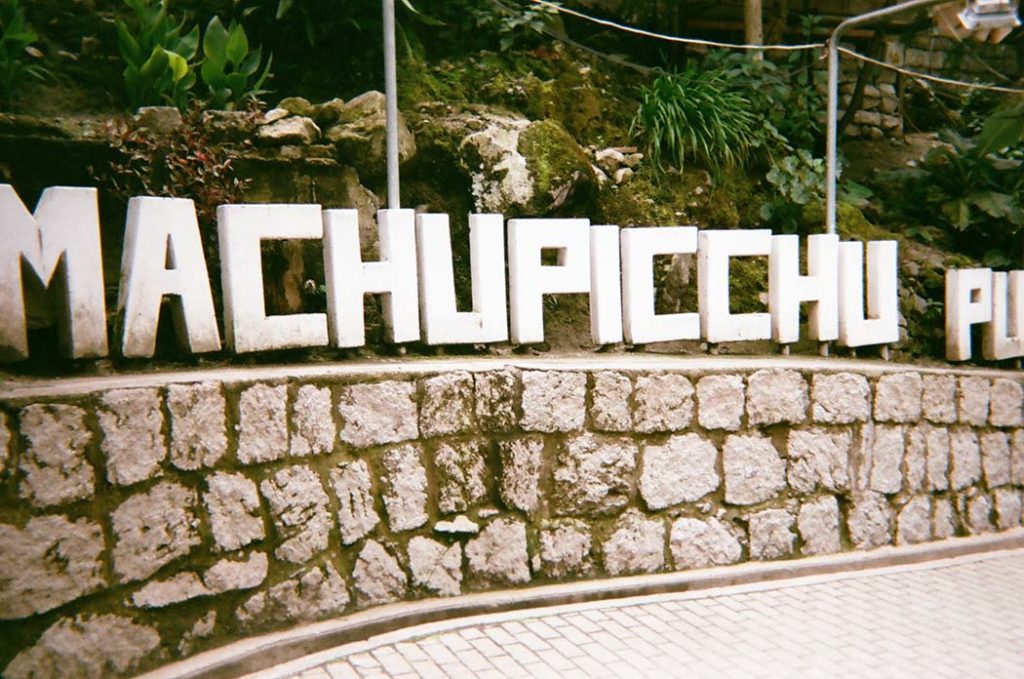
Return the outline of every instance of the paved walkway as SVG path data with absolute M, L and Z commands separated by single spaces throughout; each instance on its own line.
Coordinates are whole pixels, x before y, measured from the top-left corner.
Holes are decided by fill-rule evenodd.
M 414 627 L 325 651 L 251 676 L 297 679 L 477 677 L 483 679 L 506 677 L 735 677 L 739 678 L 894 677 L 953 677 L 1024 678 L 1024 548 L 898 567 L 684 593 L 640 597 L 474 617 Z

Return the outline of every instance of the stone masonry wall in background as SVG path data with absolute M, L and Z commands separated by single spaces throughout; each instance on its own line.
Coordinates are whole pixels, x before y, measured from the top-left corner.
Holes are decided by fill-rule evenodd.
M 0 395 L 0 627 L 3 675 L 9 678 L 128 675 L 239 638 L 389 602 L 565 580 L 692 569 L 751 560 L 785 559 L 1009 529 L 1021 524 L 1024 457 L 1021 374 L 937 371 L 844 362 L 789 367 L 697 369 L 682 359 L 661 361 L 659 370 L 626 360 L 556 370 L 549 363 L 478 361 L 344 372 L 308 371 L 299 379 L 257 368 L 198 383 L 188 372 L 140 388 L 120 377 L 71 395 L 63 382 L 30 392 L 11 387 Z
M 885 41 L 883 54 L 876 55 L 885 63 L 917 72 L 962 81 L 1008 84 L 1020 77 L 1022 64 L 1013 46 L 1008 44 L 990 44 L 971 40 L 959 41 L 939 35 L 933 31 L 923 31 L 903 40 L 891 37 Z M 903 89 L 921 89 L 922 83 L 890 69 L 876 68 L 864 89 L 862 101 L 851 123 L 844 130 L 844 137 L 878 140 L 885 138 L 902 139 L 905 132 L 918 130 L 913 124 L 918 115 L 903 111 L 908 92 Z M 842 116 L 852 99 L 862 62 L 843 54 L 840 61 L 839 87 L 839 115 Z M 824 59 L 814 65 L 814 82 L 820 95 L 827 98 L 827 66 Z M 945 86 L 931 85 L 943 93 L 967 96 L 968 89 Z M 843 43 L 843 46 L 864 54 L 868 48 L 866 44 Z

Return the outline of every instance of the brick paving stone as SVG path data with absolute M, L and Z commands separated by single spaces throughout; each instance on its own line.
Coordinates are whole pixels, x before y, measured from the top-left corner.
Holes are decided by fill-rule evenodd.
M 327 664 L 325 668 L 332 679 L 358 679 L 358 674 L 352 666 L 346 661 L 344 662 L 331 662 Z
M 570 658 L 583 655 L 582 646 L 584 644 L 571 641 L 565 638 L 551 639 L 551 647 L 553 651 L 565 657 Z M 545 651 L 541 651 L 537 654 L 544 658 Z
M 582 615 L 568 617 L 568 621 L 575 627 L 585 633 L 592 633 L 600 631 L 601 627 L 586 616 Z
M 492 659 L 492 663 L 499 672 L 506 676 L 523 676 L 523 669 L 521 665 L 509 655 L 504 655 L 496 658 Z
M 461 664 L 452 664 L 442 666 L 442 669 L 450 679 L 475 679 L 476 675 L 474 672 L 467 667 Z
M 593 657 L 584 656 L 573 660 L 579 669 L 587 673 L 588 677 L 601 678 L 610 676 L 605 669 L 605 663 Z M 616 659 L 613 655 L 612 660 Z
M 854 679 L 860 677 L 1021 677 L 1024 658 L 1024 548 L 913 566 L 764 584 L 740 591 L 725 589 L 594 603 L 489 616 L 485 621 L 447 621 L 436 631 L 366 650 L 366 641 L 346 653 L 341 646 L 330 660 L 283 677 L 306 679 L 473 677 L 619 677 L 708 676 L 777 679 L 796 676 Z
M 461 662 L 467 666 L 471 671 L 481 671 L 491 667 L 490 663 L 484 656 L 474 649 L 471 649 L 462 653 L 459 657 Z
M 439 643 L 422 647 L 431 658 L 435 662 L 439 664 L 452 663 L 458 662 L 458 657 L 447 648 Z
M 485 637 L 483 637 L 472 640 L 471 644 L 485 657 L 489 659 L 494 656 L 501 655 L 501 648 L 491 640 Z
M 484 676 L 488 679 L 505 679 L 505 675 L 493 668 L 473 672 L 470 676 L 474 679 L 479 679 Z
M 425 679 L 447 679 L 445 672 L 436 664 L 431 661 L 417 661 L 412 663 L 413 670 L 416 674 Z
M 356 669 L 370 669 L 375 667 L 379 667 L 379 662 L 373 656 L 368 653 L 360 653 L 350 657 L 349 660 Z
M 389 653 L 384 653 L 374 650 L 373 655 L 387 673 L 394 675 L 399 675 L 412 671 L 412 666 L 399 654 L 391 649 Z
M 530 621 L 526 623 L 526 629 L 535 634 L 543 639 L 552 639 L 558 636 L 558 633 L 551 629 L 551 626 L 543 621 L 537 620 L 535 621 Z
M 452 634 L 453 635 L 445 635 L 441 637 L 441 641 L 450 649 L 455 652 L 458 653 L 472 649 L 472 646 L 463 638 L 461 636 Z
M 557 648 L 559 643 L 568 642 L 575 645 L 581 645 L 587 643 L 591 640 L 590 636 L 574 626 L 567 626 L 561 629 L 562 639 L 554 639 L 550 642 Z
M 550 670 L 557 671 L 565 671 L 575 667 L 573 663 L 567 658 L 554 649 L 542 651 L 538 654 L 546 664 Z
M 395 648 L 407 661 L 412 662 L 429 660 L 429 656 L 416 644 L 406 642 L 404 643 L 395 644 Z

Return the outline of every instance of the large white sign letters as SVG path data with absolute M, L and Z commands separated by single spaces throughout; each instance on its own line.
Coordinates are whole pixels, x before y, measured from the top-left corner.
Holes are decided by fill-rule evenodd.
M 221 205 L 217 214 L 226 347 L 239 353 L 303 347 L 359 347 L 365 343 L 363 298 L 380 294 L 388 340 L 396 344 L 424 340 L 428 345 L 544 342 L 544 295 L 569 293 L 589 295 L 592 339 L 596 345 L 702 339 L 712 343 L 770 339 L 782 344 L 799 341 L 801 305 L 806 305 L 809 338 L 852 347 L 898 341 L 897 244 L 893 241 L 869 242 L 841 242 L 831 234 L 807 238 L 806 273 L 800 269 L 800 239 L 763 230 L 700 230 L 689 225 L 621 229 L 614 225 L 591 225 L 587 219 L 511 219 L 506 227 L 501 214 L 470 215 L 469 228 L 472 310 L 457 310 L 449 217 L 400 209 L 379 211 L 379 260 L 362 262 L 356 210 L 323 210 L 317 205 Z M 58 187 L 45 190 L 34 213 L 30 213 L 9 184 L 0 187 L 0 361 L 17 361 L 29 356 L 24 273 L 31 273 L 60 297 L 64 312 L 58 320 L 63 349 L 68 358 L 100 357 L 108 354 L 97 195 L 95 189 Z M 161 303 L 169 300 L 178 343 L 186 353 L 216 352 L 222 345 L 194 205 L 187 199 L 140 197 L 129 202 L 118 301 L 118 346 L 125 357 L 148 357 L 154 354 Z M 954 361 L 971 357 L 971 326 L 983 324 L 982 354 L 991 361 L 1024 355 L 1024 272 L 1005 273 L 976 269 L 947 272 L 947 356 Z M 268 315 L 264 303 L 264 285 L 259 244 L 269 239 L 308 239 L 322 243 L 327 296 L 327 313 Z M 655 307 L 655 256 L 696 256 L 698 308 L 659 315 Z M 767 259 L 765 310 L 738 314 L 730 311 L 730 262 L 743 256 Z
M 948 361 L 968 360 L 972 355 L 972 326 L 981 325 L 982 355 L 987 360 L 1002 360 L 1024 356 L 1024 271 L 996 272 L 986 268 L 947 271 L 945 298 L 946 352 Z

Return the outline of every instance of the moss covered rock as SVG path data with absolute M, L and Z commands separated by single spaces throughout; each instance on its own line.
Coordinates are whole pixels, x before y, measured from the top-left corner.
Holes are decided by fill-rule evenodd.
M 584 203 L 592 196 L 596 186 L 596 180 L 586 154 L 562 126 L 551 120 L 536 121 L 484 107 L 471 109 L 446 109 L 442 115 L 425 115 L 415 129 L 422 145 L 435 158 L 447 158 L 468 177 L 474 209 L 481 212 L 499 212 L 509 215 L 540 216 L 554 214 L 569 204 Z
M 519 151 L 527 160 L 527 169 L 531 172 L 534 182 L 534 199 L 531 207 L 546 212 L 556 210 L 572 200 L 588 203 L 596 188 L 596 180 L 589 158 L 563 126 L 552 120 L 543 120 L 532 123 L 522 131 L 519 141 Z
M 629 143 L 627 128 L 638 103 L 633 89 L 635 74 L 620 80 L 609 75 L 617 70 L 606 62 L 596 63 L 591 56 L 565 46 L 555 45 L 551 50 L 531 51 L 479 52 L 468 59 L 444 60 L 434 66 L 413 60 L 402 62 L 399 80 L 400 101 L 407 110 L 431 101 L 462 105 L 472 102 L 514 112 L 532 120 L 552 119 L 558 122 L 580 143 L 602 145 L 625 145 Z

